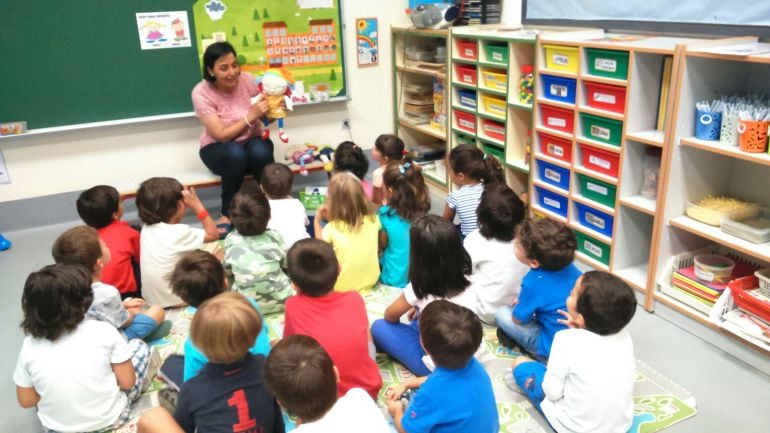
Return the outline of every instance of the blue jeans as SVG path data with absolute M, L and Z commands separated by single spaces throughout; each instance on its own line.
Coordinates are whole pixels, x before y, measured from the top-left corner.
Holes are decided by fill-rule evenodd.
M 273 152 L 274 148 L 272 141 L 255 137 L 244 143 L 230 142 L 218 142 L 212 143 L 200 149 L 199 154 L 201 159 L 208 169 L 222 178 L 222 202 L 221 213 L 229 216 L 229 205 L 234 195 L 241 187 L 244 176 L 251 174 L 258 182 L 263 168 L 268 164 L 274 162 Z
M 501 306 L 495 313 L 495 318 L 498 328 L 515 341 L 522 348 L 533 355 L 546 356 L 548 355 L 538 353 L 538 346 L 537 344 L 541 329 L 540 325 L 534 320 L 524 324 L 518 324 L 514 322 L 512 314 L 513 308 L 509 306 Z
M 418 376 L 427 376 L 431 371 L 424 365 L 422 358 L 426 354 L 420 343 L 418 319 L 414 319 L 410 324 L 396 323 L 392 323 L 383 319 L 379 319 L 374 321 L 371 328 L 372 337 L 376 346 L 401 363 L 413 373 Z

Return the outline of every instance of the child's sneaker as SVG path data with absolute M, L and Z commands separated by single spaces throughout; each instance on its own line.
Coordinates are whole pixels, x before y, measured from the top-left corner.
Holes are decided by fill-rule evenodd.
M 163 387 L 158 393 L 160 406 L 164 408 L 170 412 L 170 413 L 174 413 L 177 406 L 179 391 L 176 390 L 168 386 Z
M 505 383 L 506 387 L 518 394 L 522 395 L 526 395 L 520 388 L 516 382 L 514 377 L 512 368 L 508 367 L 505 371 L 503 377 L 503 382 Z
M 515 352 L 524 353 L 521 347 L 511 337 L 505 334 L 499 327 L 496 332 L 496 336 L 497 336 L 499 344 Z

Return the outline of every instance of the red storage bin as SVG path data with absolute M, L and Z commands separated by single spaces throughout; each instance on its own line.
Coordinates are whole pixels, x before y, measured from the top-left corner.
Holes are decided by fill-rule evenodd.
M 488 119 L 482 119 L 482 128 L 485 134 L 493 138 L 500 140 L 505 140 L 505 125 Z
M 477 78 L 476 67 L 468 65 L 456 64 L 455 68 L 457 79 L 457 81 L 466 84 L 476 86 L 477 82 Z
M 460 129 L 467 132 L 474 134 L 476 133 L 476 117 L 472 114 L 467 113 L 459 110 L 453 110 L 455 119 L 456 126 Z
M 586 168 L 605 175 L 617 178 L 619 170 L 619 155 L 611 152 L 585 145 L 581 145 L 580 147 L 582 151 L 582 165 Z
M 478 56 L 478 47 L 476 41 L 457 40 L 457 45 L 458 53 L 461 58 L 471 60 L 477 60 Z
M 540 152 L 546 155 L 569 163 L 572 159 L 572 141 L 540 132 L 538 132 L 540 143 Z
M 749 292 L 757 289 L 759 283 L 757 277 L 753 276 L 748 276 L 733 280 L 728 283 L 728 287 L 731 288 L 731 292 L 734 302 L 738 307 L 755 315 L 766 322 L 770 322 L 770 302 L 763 301 L 760 297 L 752 296 Z
M 610 111 L 618 113 L 623 113 L 625 109 L 626 91 L 625 87 L 610 85 L 601 83 L 585 82 L 586 92 L 586 102 L 589 107 Z
M 540 105 L 542 121 L 542 125 L 548 128 L 572 134 L 574 133 L 574 112 L 571 110 L 542 104 Z

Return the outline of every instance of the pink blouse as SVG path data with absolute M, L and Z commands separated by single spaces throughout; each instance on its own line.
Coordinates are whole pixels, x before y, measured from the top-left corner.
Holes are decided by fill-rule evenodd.
M 237 86 L 232 93 L 221 92 L 211 83 L 204 80 L 197 84 L 192 92 L 192 100 L 196 116 L 200 118 L 217 114 L 226 127 L 238 122 L 242 122 L 251 105 L 250 99 L 259 93 L 257 85 L 253 76 L 246 72 L 241 72 Z M 244 142 L 261 134 L 262 128 L 262 120 L 257 120 L 239 136 L 235 138 L 235 142 Z M 200 139 L 200 147 L 202 148 L 216 141 L 205 128 Z

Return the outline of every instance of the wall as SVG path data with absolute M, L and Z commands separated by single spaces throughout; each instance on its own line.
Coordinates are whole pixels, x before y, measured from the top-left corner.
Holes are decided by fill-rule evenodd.
M 139 182 L 149 177 L 161 175 L 178 177 L 183 183 L 210 176 L 197 155 L 198 139 L 202 129 L 197 119 L 191 117 L 142 123 L 0 139 L 0 145 L 12 183 L 0 185 L 0 203 L 9 201 L 82 190 L 99 183 L 110 183 L 122 190 L 135 189 Z M 371 147 L 377 135 L 392 130 L 390 39 L 390 24 L 407 22 L 404 13 L 407 1 L 343 0 L 344 39 L 350 101 L 299 108 L 287 118 L 286 128 L 292 143 L 336 144 L 351 137 L 363 147 Z M 358 68 L 356 64 L 355 21 L 356 17 L 377 17 L 379 21 L 380 63 L 377 67 Z M 351 134 L 341 128 L 342 119 L 350 119 Z M 276 159 L 281 161 L 284 151 L 277 148 Z

